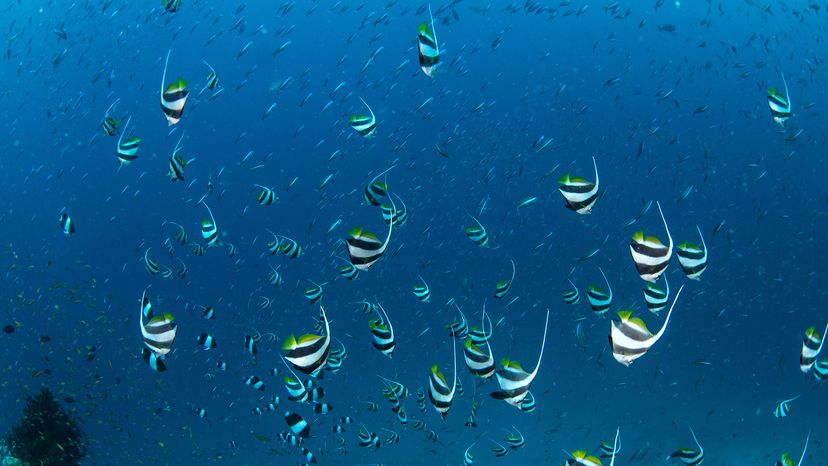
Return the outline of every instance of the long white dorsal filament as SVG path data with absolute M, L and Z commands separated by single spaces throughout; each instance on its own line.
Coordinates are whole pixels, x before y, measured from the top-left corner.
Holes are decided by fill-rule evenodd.
M 454 375 L 453 384 L 450 397 L 448 398 L 453 399 L 454 394 L 457 383 L 457 375 L 456 352 L 456 338 L 452 337 L 453 349 L 453 355 Z
M 434 40 L 437 54 L 439 57 L 440 49 L 439 43 L 438 41 L 435 27 L 434 26 L 434 21 L 431 9 L 431 5 L 429 3 L 429 10 L 430 20 L 432 33 L 434 36 Z
M 797 466 L 801 466 L 807 451 L 810 435 L 810 430 L 808 434 L 808 436 L 807 434 L 805 445 L 801 456 Z
M 392 324 L 390 321 L 390 319 L 387 314 L 383 307 L 379 304 L 379 309 L 383 311 L 382 312 L 385 318 L 385 322 L 387 323 L 388 328 L 391 335 L 391 339 L 393 342 L 394 338 L 394 333 Z
M 608 292 L 610 299 L 612 296 L 612 290 L 607 278 L 602 269 L 599 266 L 599 270 L 605 280 L 606 286 L 607 284 Z
M 144 302 L 146 294 L 146 290 L 144 290 L 142 294 L 142 296 L 141 300 L 139 304 L 139 325 L 143 335 L 145 333 L 144 324 L 144 318 L 143 320 L 144 314 L 143 315 L 144 306 Z
M 682 285 L 679 289 L 669 310 L 666 318 L 664 323 L 658 333 L 653 336 L 650 345 L 655 344 L 662 336 L 666 330 L 668 323 L 674 308 L 681 293 L 683 289 L 684 285 Z
M 199 203 L 204 204 L 207 209 L 209 214 L 210 214 L 214 230 L 218 228 L 211 210 L 207 204 L 203 201 L 206 196 L 205 194 L 200 200 Z
M 131 114 L 128 118 L 126 123 L 122 129 L 119 138 L 118 142 L 119 148 L 120 150 L 120 147 L 124 134 L 126 134 L 128 128 L 131 121 Z
M 170 48 L 166 57 L 164 69 L 162 77 L 161 86 L 161 92 L 162 100 L 163 102 L 164 85 L 165 85 L 167 70 L 169 58 L 171 53 L 171 49 Z
M 696 226 L 702 245 L 705 255 L 707 255 L 707 250 L 705 241 L 699 227 L 697 226 Z
M 657 202 L 657 206 L 659 210 L 665 228 L 666 234 L 667 232 L 669 242 L 668 251 L 668 258 L 672 250 L 673 246 L 673 242 L 667 223 L 660 205 L 660 202 Z
M 360 99 L 362 102 L 366 107 L 371 115 L 371 118 L 374 122 L 376 119 L 374 113 L 369 105 L 360 97 Z M 390 171 L 390 168 L 389 169 Z
M 377 251 L 378 254 L 384 254 L 385 251 L 390 241 L 391 236 L 394 224 L 394 218 L 396 215 L 396 207 L 392 199 L 391 200 L 389 196 L 392 206 L 392 211 L 393 213 L 389 222 L 389 227 L 387 235 L 385 240 L 382 245 Z
M 370 183 L 369 182 L 369 186 L 373 184 L 378 178 L 384 175 L 390 171 L 391 169 L 395 168 L 396 165 L 391 165 L 391 166 L 381 172 L 374 177 L 372 179 Z
M 697 446 L 699 449 L 700 454 L 703 456 L 704 452 L 704 450 L 697 439 L 692 427 L 690 427 L 691 433 Z
M 597 164 L 594 155 L 592 158 L 594 166 L 595 178 L 595 185 L 597 189 L 599 186 L 599 177 L 597 168 Z
M 186 132 L 182 131 L 181 137 L 179 139 L 176 144 L 173 152 L 173 156 L 177 155 L 178 152 L 184 148 L 180 145 Z
M 111 110 L 120 102 L 120 98 L 118 98 L 108 107 L 105 113 L 105 117 L 109 115 L 110 110 Z
M 542 343 L 537 363 L 533 371 L 526 380 L 527 385 L 533 381 L 538 372 L 541 363 L 546 341 L 548 326 L 549 314 L 549 310 L 547 309 L 546 319 L 545 323 L 544 332 Z
M 620 431 L 620 427 L 618 427 L 616 433 L 615 438 L 613 446 L 613 451 L 610 466 L 614 466 L 614 462 L 616 454 L 618 451 L 618 446 L 617 448 Z
M 791 100 L 789 94 L 788 88 L 785 77 L 784 78 L 784 73 L 780 73 L 782 77 L 783 81 L 783 84 L 785 88 L 785 95 L 788 108 L 789 111 L 792 111 L 792 105 Z
M 513 282 L 516 274 L 516 269 L 514 261 L 511 258 L 510 260 L 512 267 L 512 273 L 510 281 L 510 285 Z

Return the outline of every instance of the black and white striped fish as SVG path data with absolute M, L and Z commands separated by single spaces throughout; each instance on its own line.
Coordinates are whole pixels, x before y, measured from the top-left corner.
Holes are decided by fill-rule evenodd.
M 265 385 L 262 379 L 254 375 L 255 376 L 250 376 L 245 379 L 245 384 L 251 387 L 256 390 L 261 391 L 265 391 Z
M 177 142 L 171 155 L 168 162 L 168 170 L 167 175 L 171 181 L 184 181 L 184 171 L 188 163 L 189 162 L 179 154 L 182 149 L 181 143 L 184 136 L 183 131 L 181 136 Z
M 144 289 L 140 303 L 139 322 L 143 339 L 144 345 L 158 357 L 168 354 L 171 350 L 176 337 L 178 328 L 172 315 L 165 313 L 162 315 L 154 315 L 152 311 L 152 305 Z
M 190 273 L 189 269 L 187 269 L 187 264 L 185 264 L 183 260 L 182 261 L 180 257 L 176 257 L 176 258 L 181 265 L 175 272 L 176 273 L 177 273 L 179 277 L 183 278 L 187 278 L 187 277 Z
M 177 12 L 181 5 L 182 0 L 161 0 L 162 8 L 167 12 L 173 13 Z
M 207 333 L 203 333 L 198 336 L 196 340 L 197 344 L 201 346 L 205 350 L 211 350 L 216 348 L 217 344 L 213 336 Z
M 339 275 L 348 280 L 355 280 L 359 274 L 359 270 L 349 261 L 338 256 L 336 257 L 346 263 L 337 268 Z
M 374 309 L 378 317 L 369 321 L 368 326 L 372 336 L 372 343 L 375 348 L 390 358 L 393 357 L 393 353 L 395 348 L 395 337 L 393 327 L 383 307 L 378 304 Z
M 367 270 L 381 258 L 385 251 L 389 242 L 393 228 L 393 223 L 391 223 L 385 241 L 380 241 L 375 235 L 364 230 L 361 227 L 350 230 L 348 238 L 345 240 L 350 262 L 359 270 L 363 271 Z
M 495 372 L 495 362 L 489 345 L 488 344 L 486 353 L 469 338 L 465 340 L 464 353 L 464 360 L 470 372 L 474 375 L 488 380 Z
M 393 223 L 394 228 L 397 229 L 405 225 L 408 219 L 408 210 L 403 200 L 395 194 L 395 195 L 400 203 L 401 207 L 397 207 L 393 204 L 381 204 L 380 208 L 382 212 L 383 219 L 386 224 Z
M 361 136 L 367 138 L 374 137 L 377 126 L 376 118 L 370 106 L 361 98 L 360 99 L 369 111 L 370 115 L 371 116 L 354 114 L 350 117 L 349 122 L 350 126 Z
M 500 390 L 491 393 L 492 398 L 503 400 L 515 407 L 520 408 L 541 365 L 547 332 L 548 327 L 549 311 L 547 310 L 543 339 L 538 358 L 535 368 L 531 373 L 527 373 L 517 362 L 506 359 L 502 361 L 503 368 L 495 372 Z
M 536 408 L 536 400 L 534 396 L 531 391 L 527 391 L 526 395 L 522 401 L 519 407 L 521 411 L 529 413 L 534 412 Z
M 507 430 L 508 434 L 504 439 L 506 443 L 511 449 L 516 450 L 524 447 L 526 443 L 525 437 L 522 434 L 515 426 L 512 426 L 515 430 L 516 433 L 512 433 L 511 431 Z
M 488 314 L 485 309 L 485 302 L 484 305 L 481 321 L 481 328 L 474 326 L 468 332 L 468 336 L 472 341 L 474 343 L 478 345 L 487 344 L 492 335 L 494 330 L 506 319 L 502 317 L 496 324 L 492 325 L 491 321 Z M 489 330 L 486 330 L 486 325 L 487 321 Z
M 284 255 L 292 259 L 296 258 L 302 254 L 302 249 L 300 245 L 294 240 L 290 238 L 285 236 L 280 236 L 280 242 L 281 246 L 279 247 L 279 251 Z
M 660 275 L 667 269 L 671 258 L 673 247 L 673 241 L 661 208 L 659 203 L 657 203 L 669 241 L 669 245 L 665 246 L 658 238 L 651 236 L 645 236 L 643 231 L 639 231 L 634 234 L 630 246 L 630 251 L 637 270 L 642 279 L 651 282 L 655 282 Z
M 292 335 L 285 339 L 282 349 L 288 351 L 284 358 L 291 363 L 293 367 L 303 373 L 316 375 L 322 370 L 327 360 L 330 350 L 330 332 L 329 323 L 323 307 L 319 307 L 325 326 L 325 336 L 309 334 L 301 336 L 298 340 Z
M 623 365 L 628 366 L 637 359 L 643 356 L 663 335 L 666 330 L 671 315 L 683 288 L 683 285 L 678 291 L 666 318 L 660 330 L 655 335 L 650 332 L 644 322 L 640 318 L 632 316 L 632 311 L 628 310 L 619 312 L 620 321 L 612 321 L 609 339 L 614 358 Z
M 594 183 L 582 178 L 574 178 L 567 174 L 559 180 L 560 184 L 559 191 L 562 195 L 566 203 L 566 207 L 575 212 L 581 214 L 589 214 L 600 196 L 599 189 L 599 180 L 596 161 L 594 157 L 592 157 L 595 173 L 595 181 Z
M 131 135 L 124 141 L 124 137 L 131 121 L 131 115 L 127 120 L 127 121 L 119 137 L 116 150 L 116 156 L 119 163 L 119 168 L 129 164 L 138 158 L 137 153 L 140 147 L 141 139 Z
M 308 423 L 301 415 L 287 411 L 285 414 L 285 421 L 293 434 L 299 437 L 307 439 L 310 433 L 310 428 Z
M 364 189 L 363 198 L 366 204 L 373 206 L 381 206 L 381 199 L 388 195 L 388 187 L 386 181 L 381 181 L 378 179 L 387 173 L 396 166 L 392 165 L 372 178 L 372 179 Z
M 305 289 L 303 293 L 309 304 L 314 304 L 320 300 L 323 296 L 323 285 L 326 283 L 320 284 L 322 285 L 316 283 L 311 280 L 309 280 L 313 285 Z
M 470 215 L 471 218 L 476 222 L 477 226 L 470 226 L 465 228 L 465 232 L 467 237 L 477 246 L 486 247 L 488 243 L 489 239 L 488 233 L 485 228 L 479 220 L 475 217 Z
M 474 463 L 474 457 L 471 452 L 471 450 L 475 445 L 477 443 L 473 443 L 465 450 L 464 455 L 464 466 L 472 466 Z
M 490 448 L 493 453 L 494 453 L 495 457 L 502 457 L 508 454 L 509 450 L 507 448 L 500 444 L 492 440 L 491 440 L 495 445 L 496 446 Z
M 275 286 L 279 286 L 283 283 L 283 279 L 281 275 L 278 271 L 281 266 L 281 264 L 275 268 L 270 263 L 268 260 L 268 264 L 270 268 L 270 272 L 267 274 L 266 279 L 270 285 Z
M 160 273 L 162 276 L 171 275 L 172 271 L 165 266 L 158 264 L 154 259 L 150 258 L 148 254 L 151 249 L 152 248 L 148 248 L 145 252 L 144 256 L 145 268 L 150 275 L 155 275 Z
M 813 372 L 814 378 L 818 381 L 823 381 L 828 379 L 828 359 L 818 359 L 814 364 L 813 368 Z
M 782 418 L 787 417 L 790 413 L 790 403 L 795 400 L 799 398 L 799 395 L 792 398 L 784 400 L 778 403 L 773 413 L 775 418 Z
M 618 441 L 618 431 L 616 432 L 616 438 L 614 443 L 605 442 L 601 442 L 599 449 L 599 456 L 602 458 L 614 458 L 621 450 L 621 446 Z
M 428 394 L 431 402 L 435 409 L 442 418 L 445 418 L 451 407 L 457 384 L 457 376 L 455 339 L 452 339 L 453 348 L 454 374 L 453 385 L 449 387 L 443 374 L 439 371 L 437 363 L 432 366 L 429 376 L 429 389 Z
M 803 373 L 809 372 L 812 368 L 823 347 L 825 334 L 828 333 L 828 324 L 827 324 L 822 336 L 818 333 L 815 326 L 808 328 L 805 333 L 805 338 L 802 345 L 800 363 L 800 368 Z
M 785 92 L 784 96 L 782 95 L 774 88 L 769 89 L 767 98 L 773 120 L 780 125 L 784 126 L 785 122 L 792 116 L 792 105 L 790 98 L 787 84 L 783 74 L 782 76 Z
M 213 90 L 217 87 L 219 83 L 219 79 L 215 70 L 211 65 L 204 60 L 202 60 L 205 65 L 209 68 L 209 71 L 206 80 L 205 88 Z
M 174 237 L 178 241 L 180 245 L 185 246 L 188 242 L 188 236 L 184 228 L 179 224 L 174 222 L 166 221 L 161 225 L 171 224 L 179 228 L 177 232 L 176 232 Z
M 647 283 L 644 290 L 644 296 L 647 307 L 649 311 L 657 315 L 665 308 L 666 308 L 669 297 L 669 285 L 666 274 L 662 275 L 664 279 L 665 287 L 663 290 L 653 283 Z
M 108 108 L 105 113 L 104 117 L 101 123 L 101 128 L 104 134 L 108 136 L 113 136 L 119 132 L 120 121 L 116 118 L 110 115 L 110 111 L 111 111 L 117 106 L 121 99 L 116 99 Z
M 198 256 L 203 256 L 205 252 L 205 250 L 203 246 L 197 243 L 191 243 L 191 250 L 193 255 Z
M 606 291 L 593 285 L 589 285 L 587 293 L 588 298 L 591 308 L 595 314 L 602 316 L 608 311 L 612 305 L 613 297 L 612 289 L 605 274 L 602 269 L 599 269 L 605 281 L 607 287 Z
M 283 380 L 288 396 L 288 400 L 302 403 L 307 402 L 310 396 L 307 388 L 304 383 L 301 382 L 298 377 L 294 378 L 286 375 Z
M 421 276 L 418 276 L 422 283 L 413 285 L 413 292 L 416 297 L 422 302 L 429 302 L 430 296 L 431 294 L 429 286 Z
M 199 306 L 202 310 L 202 317 L 207 320 L 212 320 L 215 316 L 215 312 L 213 307 L 211 306 Z
M 204 205 L 207 209 L 210 216 L 210 220 L 204 219 L 201 222 L 201 231 L 202 237 L 207 243 L 208 247 L 212 247 L 217 243 L 218 239 L 218 232 L 216 222 L 211 210 L 208 205 L 204 203 L 203 198 L 199 202 Z
M 694 280 L 698 280 L 700 276 L 706 269 L 708 265 L 708 253 L 704 239 L 698 226 L 696 226 L 701 242 L 701 246 L 687 242 L 685 242 L 677 246 L 676 253 L 678 260 L 683 271 L 688 278 Z
M 259 191 L 256 197 L 257 202 L 261 205 L 265 205 L 267 206 L 273 204 L 274 201 L 279 199 L 274 192 L 272 188 L 257 184 L 254 184 L 254 187 L 259 188 Z
M 75 224 L 73 220 L 66 211 L 64 207 L 59 214 L 59 224 L 61 229 L 66 236 L 71 235 L 75 233 L 76 229 Z
M 455 338 L 462 339 L 467 338 L 469 331 L 469 326 L 466 318 L 459 306 L 458 306 L 455 301 L 454 306 L 460 315 L 460 319 L 455 321 L 445 327 L 449 332 L 449 334 Z
M 437 40 L 433 17 L 431 13 L 431 9 L 429 4 L 429 11 L 431 26 L 430 30 L 428 24 L 424 22 L 418 27 L 418 60 L 421 68 L 425 75 L 431 78 L 439 63 L 440 57 L 440 53 L 439 44 Z
M 384 376 L 377 375 L 382 381 L 385 386 L 386 384 L 386 389 L 390 391 L 394 396 L 401 400 L 406 398 L 410 396 L 410 392 L 408 388 L 400 382 L 383 377 Z
M 571 280 L 567 279 L 572 288 L 568 291 L 562 293 L 562 298 L 566 304 L 573 305 L 578 303 L 580 299 L 580 293 L 578 289 Z
M 244 341 L 244 346 L 251 355 L 256 356 L 258 352 L 257 344 L 261 339 L 261 335 L 246 335 Z
M 160 97 L 161 103 L 161 107 L 169 126 L 175 125 L 180 121 L 189 93 L 186 89 L 186 82 L 180 78 L 176 82 L 171 84 L 165 89 L 165 84 L 168 65 L 171 49 L 167 55 L 161 83 L 161 93 Z
M 369 432 L 364 426 L 358 431 L 358 442 L 361 447 L 370 448 L 375 448 L 375 449 L 380 447 L 380 440 L 379 435 L 373 432 Z
M 141 354 L 142 358 L 149 367 L 153 370 L 157 372 L 165 372 L 167 369 L 162 357 L 148 348 L 144 347 Z
M 493 296 L 498 299 L 502 299 L 508 292 L 513 282 L 516 272 L 515 262 L 511 259 L 510 260 L 512 268 L 512 273 L 510 278 L 506 280 L 499 281 L 496 285 L 495 290 Z
M 697 466 L 703 463 L 705 457 L 704 450 L 698 441 L 691 426 L 691 433 L 697 446 L 697 449 L 685 447 L 682 447 L 667 457 L 667 460 L 674 459 L 679 459 L 684 464 L 688 466 Z

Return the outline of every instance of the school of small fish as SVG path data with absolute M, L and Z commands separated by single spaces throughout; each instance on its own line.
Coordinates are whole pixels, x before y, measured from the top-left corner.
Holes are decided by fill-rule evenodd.
M 227 102 L 257 71 L 254 64 L 242 82 L 230 84 L 227 57 L 211 44 L 232 35 L 240 47 L 229 57 L 239 68 L 259 47 L 270 47 L 274 61 L 293 52 L 300 41 L 290 35 L 295 26 L 283 21 L 274 35 L 266 21 L 250 34 L 254 20 L 239 1 L 233 21 L 216 13 L 206 0 L 163 0 L 133 25 L 157 21 L 183 35 L 207 25 L 216 30 L 200 51 L 171 44 L 157 57 L 158 81 L 152 83 L 154 110 L 168 132 L 153 131 L 133 99 L 110 84 L 105 103 L 76 92 L 62 106 L 95 121 L 89 150 L 114 158 L 113 177 L 138 175 L 139 185 L 122 187 L 136 199 L 151 187 L 141 179 L 166 178 L 184 202 L 176 215 L 153 226 L 160 234 L 142 240 L 129 252 L 145 272 L 129 289 L 108 289 L 138 307 L 139 328 L 134 328 L 135 307 L 97 319 L 130 321 L 131 333 L 120 340 L 146 367 L 139 376 L 161 380 L 173 372 L 194 369 L 203 374 L 197 383 L 215 387 L 225 379 L 243 395 L 226 401 L 215 388 L 210 398 L 194 395 L 188 408 L 195 418 L 223 422 L 206 407 L 220 399 L 245 416 L 275 416 L 266 435 L 243 428 L 207 461 L 231 459 L 241 437 L 250 436 L 289 457 L 282 464 L 324 464 L 327 456 L 348 457 L 356 443 L 360 462 L 413 436 L 441 449 L 441 463 L 472 465 L 481 458 L 508 464 L 528 444 L 544 441 L 536 432 L 521 432 L 508 417 L 488 418 L 491 404 L 503 402 L 514 416 L 533 416 L 546 405 L 557 403 L 554 392 L 533 387 L 538 376 L 561 383 L 556 348 L 564 338 L 573 339 L 600 367 L 606 350 L 630 377 L 642 377 L 634 363 L 643 357 L 669 364 L 664 353 L 672 329 L 693 312 L 687 294 L 704 295 L 710 271 L 718 268 L 714 238 L 729 234 L 724 222 L 687 206 L 716 174 L 709 166 L 708 143 L 702 139 L 705 167 L 703 178 L 689 177 L 673 190 L 675 197 L 631 202 L 628 188 L 603 177 L 614 151 L 641 157 L 670 121 L 636 122 L 628 147 L 572 154 L 571 170 L 553 184 L 526 183 L 517 172 L 507 175 L 508 188 L 478 200 L 460 194 L 452 212 L 431 213 L 407 173 L 418 168 L 409 151 L 445 163 L 456 160 L 471 137 L 468 123 L 485 115 L 497 119 L 534 119 L 529 115 L 497 114 L 497 103 L 461 95 L 462 105 L 443 106 L 453 91 L 439 81 L 465 75 L 465 60 L 491 60 L 510 32 L 504 28 L 491 44 L 489 57 L 453 33 L 463 10 L 486 16 L 492 11 L 577 18 L 591 13 L 587 4 L 565 0 L 552 7 L 536 1 L 480 4 L 455 0 L 438 5 L 399 5 L 400 0 L 381 2 L 286 2 L 272 7 L 282 19 L 301 9 L 307 14 L 363 12 L 338 65 L 359 59 L 358 69 L 341 81 L 325 75 L 325 89 L 312 83 L 315 63 L 300 74 L 277 78 L 257 103 L 256 122 L 305 129 L 291 117 L 283 92 L 298 85 L 305 93 L 298 107 L 319 106 L 318 116 L 330 122 L 335 145 L 325 163 L 328 174 L 310 190 L 320 198 L 305 242 L 292 216 L 272 211 L 291 204 L 308 177 L 275 154 L 292 142 L 278 139 L 222 156 L 220 165 L 192 154 L 199 130 L 189 125 L 189 113 L 234 112 Z M 613 432 L 590 432 L 594 445 L 564 451 L 548 462 L 570 466 L 679 463 L 696 466 L 706 461 L 703 440 L 724 432 L 694 430 L 665 458 L 645 457 L 652 445 L 623 445 L 633 456 L 621 459 L 623 432 L 649 429 L 632 417 Z M 199 300 L 187 292 L 201 275 L 200 257 L 221 255 L 227 270 L 255 270 L 259 280 L 224 286 L 246 290 L 247 303 Z M 483 296 L 446 295 L 438 261 L 446 254 L 474 257 L 500 277 Z M 795 144 L 805 130 L 799 128 L 786 76 L 780 69 L 767 78 L 779 83 L 754 102 L 788 144 Z M 598 229 L 602 236 L 585 253 L 556 242 L 551 232 L 538 244 L 510 244 L 513 231 L 538 220 L 542 209 L 586 237 Z M 828 358 L 822 352 L 828 327 L 817 321 L 803 333 L 799 370 L 816 384 L 828 378 Z M 57 213 L 57 226 L 67 242 L 89 248 L 96 235 L 83 227 L 91 215 L 109 216 L 104 209 L 77 215 L 71 195 Z M 526 150 L 519 163 L 543 165 L 545 182 L 561 165 L 544 160 L 571 136 L 543 134 L 526 148 L 497 147 L 504 151 Z M 429 119 L 442 112 L 457 112 L 457 123 L 444 125 L 437 136 L 385 123 L 390 114 Z M 124 1 L 63 4 L 67 14 L 110 19 L 137 12 Z M 415 92 L 412 108 L 396 108 L 387 103 L 396 75 L 413 72 L 426 92 Z M 332 406 L 328 394 L 349 392 L 339 372 L 350 365 L 375 391 L 353 394 L 355 407 Z M 569 271 L 563 283 L 552 283 L 520 263 L 516 249 L 546 254 L 551 267 Z M 818 395 L 781 393 L 771 412 L 780 422 Z M 482 420 L 498 429 L 475 433 L 476 441 L 453 448 L 439 440 L 447 429 L 475 429 Z M 716 108 L 714 96 L 688 112 L 678 104 L 679 82 L 654 96 L 699 119 Z M 68 47 L 53 60 L 54 69 L 87 39 L 66 23 L 53 31 Z M 368 41 L 363 30 L 405 27 L 414 45 L 400 48 L 377 31 Z M 379 285 L 388 273 L 409 278 L 405 305 L 396 305 L 395 291 Z M 520 283 L 540 282 L 552 297 L 531 304 L 521 300 Z M 621 22 L 641 7 L 634 2 L 610 1 L 601 9 Z M 653 165 L 649 172 L 624 174 L 632 183 L 657 184 L 669 167 Z M 293 294 L 308 304 L 301 318 L 280 319 L 280 312 Z M 431 174 L 450 195 L 452 185 L 470 173 L 452 173 L 444 167 Z M 13 48 L 29 25 L 20 19 L 9 30 L 7 59 L 22 52 Z M 97 57 L 93 83 L 126 72 Z M 431 221 L 456 223 L 456 239 L 432 236 Z M 423 261 L 418 271 L 402 270 L 394 262 L 407 251 Z M 622 225 L 601 221 L 611 209 L 638 212 Z M 360 301 L 344 301 L 331 290 L 333 284 L 357 288 Z M 91 362 L 102 350 L 79 340 L 73 349 Z M 238 319 L 248 313 L 243 340 L 221 324 Z M 566 110 L 573 117 L 589 110 L 589 102 L 577 96 Z M 440 332 L 440 344 L 413 348 L 409 342 Z M 233 224 L 238 215 L 254 218 L 254 231 L 241 232 Z M 610 76 L 596 92 L 625 86 L 625 76 Z M 385 151 L 381 165 L 356 160 L 372 150 Z M 394 371 L 380 374 L 365 357 L 381 357 Z M 425 362 L 417 366 L 399 361 L 401 352 L 417 353 Z M 505 137 L 523 123 L 486 126 Z M 297 263 L 313 263 L 314 278 L 297 276 Z M 368 330 L 354 336 L 342 328 L 353 319 Z M 505 176 L 489 168 L 478 182 L 485 184 Z M 676 35 L 675 24 L 654 25 L 658 34 Z M 812 433 L 806 433 L 798 466 L 803 466 Z M 629 258 L 623 269 L 609 258 L 620 251 Z M 380 70 L 390 55 L 403 60 L 396 68 Z M 318 218 L 325 240 L 309 239 Z M 248 362 L 235 368 L 227 354 L 243 355 Z M 16 320 L 2 329 L 9 336 L 24 326 Z M 527 366 L 505 354 L 532 354 Z M 783 452 L 775 464 L 793 466 L 793 457 Z M 158 54 L 156 43 L 129 53 Z M 258 180 L 243 186 L 236 181 L 238 172 Z M 589 337 L 590 332 L 607 337 L 600 349 Z M 130 30 L 110 44 L 126 48 Z M 669 220 L 695 226 L 671 232 Z M 332 143 L 321 137 L 313 150 L 328 150 Z M 334 199 L 349 207 L 335 212 L 327 206 Z M 132 222 L 145 223 L 145 213 L 135 208 Z M 552 99 L 572 92 L 562 82 Z M 614 47 L 613 35 L 592 47 Z M 202 76 L 195 86 L 177 74 Z M 637 274 L 635 289 L 618 286 Z M 249 132 L 271 140 L 267 131 L 250 127 Z M 704 341 L 683 341 L 704 353 Z M 508 203 L 508 212 L 496 212 L 495 202 Z M 398 324 L 415 316 L 421 327 Z M 242 131 L 235 143 L 245 145 L 250 135 Z M 696 359 L 695 366 L 713 366 L 709 359 Z M 161 401 L 155 415 L 172 409 Z M 160 450 L 169 449 L 169 439 L 157 442 Z M 20 293 L 18 305 L 34 299 Z M 471 391 L 471 403 L 457 401 Z M 716 14 L 710 1 L 708 23 Z M 171 309 L 189 315 L 179 320 Z M 651 331 L 645 319 L 659 324 Z M 649 27 L 643 18 L 636 29 Z

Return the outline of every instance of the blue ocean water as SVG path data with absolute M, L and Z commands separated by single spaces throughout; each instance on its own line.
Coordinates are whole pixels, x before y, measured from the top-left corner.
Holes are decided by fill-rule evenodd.
M 681 446 L 695 447 L 689 427 L 696 433 L 709 465 L 773 465 L 785 451 L 797 462 L 810 432 L 804 466 L 825 465 L 826 387 L 797 364 L 807 328 L 824 334 L 828 212 L 824 135 L 825 6 L 807 2 L 459 2 L 430 4 L 441 60 L 430 78 L 418 64 L 418 25 L 429 21 L 429 4 L 412 2 L 255 2 L 186 0 L 172 13 L 157 2 L 6 2 L 0 8 L 0 30 L 7 37 L 0 68 L 0 97 L 5 133 L 0 144 L 4 275 L 3 346 L 2 431 L 18 422 L 25 397 L 46 385 L 81 421 L 90 442 L 85 464 L 302 464 L 302 451 L 280 440 L 286 411 L 302 414 L 311 427 L 304 445 L 320 464 L 462 464 L 468 451 L 476 464 L 563 464 L 577 449 L 594 453 L 620 429 L 621 450 L 613 464 L 658 465 Z M 663 337 L 628 368 L 615 361 L 607 338 L 618 311 L 632 308 L 655 334 L 668 311 L 648 313 L 641 280 L 630 254 L 631 237 L 638 229 L 668 242 L 655 201 L 660 204 L 676 246 L 704 238 L 710 264 L 698 281 L 686 278 L 674 253 L 668 269 L 670 304 L 684 285 Z M 445 330 L 462 315 L 479 327 L 484 308 L 493 321 L 503 320 L 489 340 L 493 358 L 518 360 L 529 373 L 536 365 L 549 310 L 546 345 L 531 391 L 538 406 L 526 413 L 490 396 L 499 383 L 474 377 L 463 363 L 463 341 Z M 317 379 L 332 412 L 315 415 L 312 404 L 287 401 L 282 343 L 288 335 L 314 333 L 321 302 L 329 318 L 331 349 L 348 351 L 340 371 Z M 408 221 L 393 228 L 384 256 L 350 282 L 336 269 L 348 263 L 347 231 L 360 226 L 384 240 L 388 229 L 379 207 L 366 205 L 362 194 L 374 177 L 391 166 L 382 203 L 404 203 Z M 173 314 L 178 330 L 164 373 L 153 372 L 141 358 L 140 298 L 145 289 L 156 311 Z M 461 387 L 443 420 L 427 400 L 424 412 L 417 407 L 415 390 L 428 391 L 432 364 L 453 381 L 453 339 Z M 566 209 L 558 181 L 566 172 L 594 183 L 593 156 L 600 176 L 600 196 L 588 216 Z M 360 300 L 383 305 L 394 327 L 396 346 L 392 359 L 375 350 Z M 169 50 L 168 86 L 182 76 L 190 93 L 180 123 L 169 125 L 160 105 L 161 77 Z M 112 115 L 141 139 L 136 161 L 119 167 L 116 140 L 100 129 L 108 107 L 118 99 Z M 406 385 L 408 425 L 399 423 L 378 374 Z M 586 299 L 589 284 L 604 288 L 602 269 L 615 295 L 607 315 L 595 315 Z M 768 88 L 785 89 L 793 114 L 780 125 L 768 109 Z M 377 128 L 367 139 L 352 129 L 348 118 L 368 111 L 360 98 L 375 112 Z M 295 240 L 303 251 L 296 259 L 266 250 L 272 233 Z M 183 134 L 184 181 L 169 181 L 169 158 Z M 522 432 L 526 445 L 498 458 L 492 450 L 511 432 Z M 202 239 L 200 222 L 209 216 L 201 198 L 214 215 L 219 238 L 212 248 Z M 476 217 L 486 229 L 489 244 L 478 247 L 466 236 Z M 385 444 L 375 449 L 358 446 L 359 428 L 377 433 Z M 148 273 L 144 255 L 148 256 L 173 272 L 169 279 Z M 497 283 L 511 276 L 511 259 L 516 274 L 504 299 L 492 296 Z M 272 188 L 279 200 L 260 206 L 256 184 Z M 245 335 L 265 334 L 254 357 L 244 348 Z M 214 336 L 218 347 L 206 352 L 195 341 L 202 332 Z M 774 417 L 779 401 L 796 397 L 788 417 Z M 312 305 L 302 292 L 321 283 L 324 297 Z M 560 296 L 571 289 L 569 279 L 581 293 L 579 303 L 568 305 Z M 430 300 L 422 303 L 412 291 L 423 280 L 430 286 Z M 77 229 L 67 236 L 58 221 L 63 208 Z M 285 281 L 276 288 L 266 281 L 272 263 Z M 276 396 L 282 400 L 277 410 L 254 414 Z M 263 392 L 244 384 L 254 374 L 266 383 Z M 331 431 L 345 415 L 355 420 L 340 434 Z M 220 84 L 205 91 L 209 69 L 214 67 Z M 184 246 L 175 241 L 176 226 L 181 224 L 189 237 Z M 213 306 L 215 319 L 203 319 L 200 306 Z M 465 426 L 475 401 L 477 427 Z

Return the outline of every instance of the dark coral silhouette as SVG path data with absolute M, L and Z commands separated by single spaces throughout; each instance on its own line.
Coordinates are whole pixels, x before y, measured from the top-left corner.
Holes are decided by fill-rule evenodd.
M 61 465 L 66 466 L 77 465 L 87 454 L 85 433 L 80 427 L 77 420 L 60 406 L 49 389 L 44 387 L 33 397 L 27 397 L 21 422 L 7 433 L 5 443 L 14 457 L 30 465 L 45 466 Z

